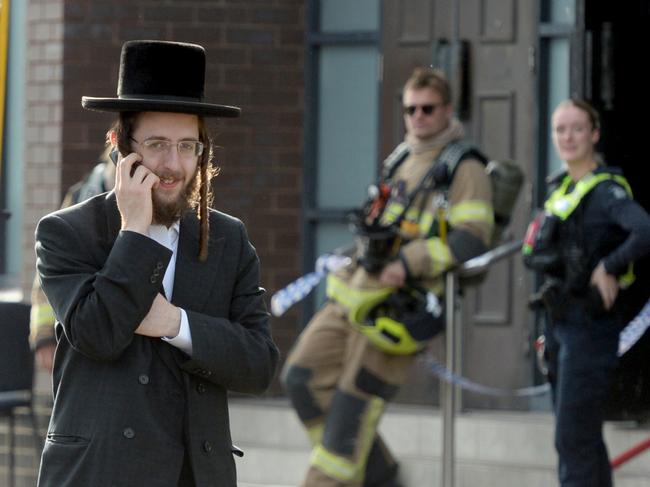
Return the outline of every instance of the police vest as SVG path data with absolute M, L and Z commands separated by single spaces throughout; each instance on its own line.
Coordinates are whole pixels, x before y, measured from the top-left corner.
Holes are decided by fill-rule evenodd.
M 622 186 L 632 199 L 632 191 L 630 186 L 626 179 L 622 176 L 609 173 L 600 173 L 596 174 L 590 173 L 578 181 L 573 189 L 570 193 L 567 192 L 572 183 L 571 177 L 567 174 L 563 179 L 558 188 L 553 191 L 547 200 L 544 205 L 545 210 L 562 221 L 566 221 L 580 205 L 586 196 L 599 184 L 605 181 L 613 181 Z M 630 264 L 627 272 L 619 278 L 619 283 L 623 289 L 632 284 L 635 278 L 633 270 L 633 264 Z

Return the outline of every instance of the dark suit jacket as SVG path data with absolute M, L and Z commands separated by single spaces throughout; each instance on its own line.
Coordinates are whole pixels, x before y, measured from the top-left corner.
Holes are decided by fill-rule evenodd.
M 209 260 L 198 262 L 199 223 L 195 215 L 185 216 L 181 221 L 172 303 L 187 311 L 193 346 L 192 358 L 164 341 L 133 334 L 162 288 L 162 280 L 172 252 L 148 237 L 132 232 L 120 232 L 120 220 L 114 193 L 107 193 L 44 217 L 36 229 L 37 266 L 44 290 L 57 315 L 57 346 L 53 377 L 54 405 L 38 479 L 40 487 L 161 486 L 176 487 L 185 454 L 190 460 L 197 486 L 236 487 L 236 479 L 228 419 L 227 390 L 257 394 L 265 390 L 274 376 L 279 354 L 271 338 L 267 312 L 259 282 L 259 261 L 240 221 L 217 211 L 210 211 Z

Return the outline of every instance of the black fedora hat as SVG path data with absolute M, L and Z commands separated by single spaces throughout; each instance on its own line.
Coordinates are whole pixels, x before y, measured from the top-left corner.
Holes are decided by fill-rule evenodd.
M 187 113 L 210 117 L 238 117 L 241 110 L 237 107 L 204 102 L 205 64 L 205 52 L 202 46 L 194 44 L 164 41 L 144 40 L 124 42 L 121 53 L 117 98 L 107 98 L 82 96 L 82 106 L 90 110 L 114 112 L 135 111 L 154 111 Z

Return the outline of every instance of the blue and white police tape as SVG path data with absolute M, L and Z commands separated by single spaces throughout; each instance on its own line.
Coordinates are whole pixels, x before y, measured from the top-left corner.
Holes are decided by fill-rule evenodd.
M 460 375 L 452 373 L 442 364 L 434 359 L 432 356 L 428 355 L 420 360 L 434 375 L 447 382 L 458 386 L 463 389 L 481 394 L 493 396 L 520 397 L 541 395 L 549 392 L 550 387 L 549 383 L 517 389 L 505 389 L 488 386 L 474 382 Z M 644 334 L 650 326 L 650 299 L 636 316 L 621 332 L 619 336 L 619 342 L 618 355 L 619 357 L 626 353 Z
M 619 338 L 618 356 L 621 356 L 625 353 L 639 340 L 650 326 L 650 300 L 648 300 L 640 312 L 636 316 L 620 333 Z
M 317 259 L 315 271 L 302 276 L 274 294 L 271 299 L 271 311 L 274 316 L 280 316 L 286 312 L 289 308 L 306 297 L 320 282 L 329 272 L 334 272 L 350 264 L 351 260 L 350 257 L 334 254 L 323 254 Z
M 527 387 L 516 389 L 506 389 L 488 386 L 474 382 L 460 375 L 450 372 L 444 365 L 437 361 L 432 356 L 428 355 L 421 358 L 420 361 L 427 369 L 439 378 L 447 382 L 458 386 L 462 389 L 485 395 L 503 397 L 525 397 L 542 395 L 550 392 L 550 385 L 547 383 L 536 386 Z

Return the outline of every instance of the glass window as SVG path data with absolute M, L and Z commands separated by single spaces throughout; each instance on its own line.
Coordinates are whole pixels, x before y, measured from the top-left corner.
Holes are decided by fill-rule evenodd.
M 379 0 L 322 0 L 320 6 L 321 10 L 320 15 L 321 17 L 320 30 L 327 33 L 351 31 L 375 31 L 379 29 Z
M 376 177 L 377 169 L 378 83 L 377 79 L 378 63 L 378 54 L 375 47 L 337 46 L 321 48 L 319 86 L 317 176 L 317 205 L 322 208 L 348 208 L 358 206 L 363 200 L 367 187 Z
M 576 11 L 575 0 L 552 0 L 550 6 L 550 22 L 564 24 L 575 25 Z
M 549 42 L 549 71 L 548 104 L 547 111 L 549 118 L 547 123 L 549 136 L 547 142 L 547 152 L 549 156 L 547 170 L 549 174 L 557 170 L 561 167 L 562 163 L 554 149 L 551 137 L 552 134 L 550 126 L 552 113 L 556 106 L 562 101 L 570 96 L 569 64 L 570 52 L 570 44 L 568 39 L 551 39 Z

